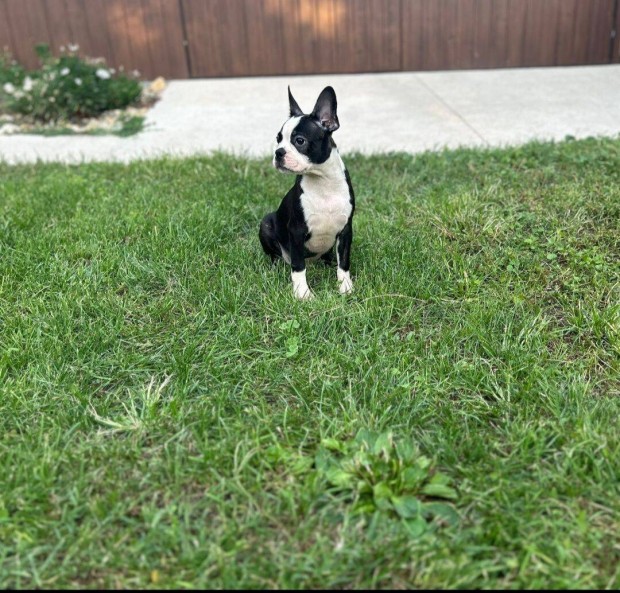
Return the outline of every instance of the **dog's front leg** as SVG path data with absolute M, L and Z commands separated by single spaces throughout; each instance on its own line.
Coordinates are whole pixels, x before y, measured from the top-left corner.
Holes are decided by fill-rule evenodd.
M 340 283 L 339 292 L 342 294 L 348 294 L 352 292 L 353 286 L 350 276 L 350 253 L 352 241 L 352 222 L 350 218 L 343 230 L 338 237 L 337 242 L 337 249 L 336 247 L 338 265 L 337 272 L 337 278 Z
M 300 229 L 289 229 L 291 266 L 292 270 L 291 275 L 293 286 L 293 292 L 295 297 L 301 300 L 314 298 L 308 286 L 306 278 L 306 269 L 304 255 L 304 244 L 305 232 Z

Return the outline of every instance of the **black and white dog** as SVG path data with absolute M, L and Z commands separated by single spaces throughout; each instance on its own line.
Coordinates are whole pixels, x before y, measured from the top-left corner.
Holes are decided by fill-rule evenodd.
M 355 205 L 353 189 L 349 175 L 332 138 L 332 133 L 339 128 L 336 96 L 332 87 L 328 85 L 321 93 L 311 114 L 305 116 L 289 90 L 290 116 L 277 135 L 277 146 L 273 161 L 274 166 L 280 171 L 297 174 L 295 184 L 283 199 L 277 211 L 267 214 L 261 222 L 259 236 L 264 250 L 272 259 L 281 258 L 291 265 L 294 296 L 299 299 L 307 299 L 313 296 L 307 284 L 305 260 L 320 258 L 328 263 L 332 261 L 334 245 L 338 264 L 337 277 L 340 284 L 339 293 L 348 294 L 353 288 L 350 273 L 350 252 L 352 240 L 352 221 Z

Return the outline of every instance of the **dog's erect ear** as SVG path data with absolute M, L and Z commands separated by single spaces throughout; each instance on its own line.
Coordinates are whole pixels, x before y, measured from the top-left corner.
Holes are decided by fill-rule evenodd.
M 328 132 L 333 132 L 339 128 L 339 123 L 337 115 L 337 103 L 335 91 L 331 86 L 327 86 L 321 93 L 318 98 L 312 114 Z
M 290 113 L 290 117 L 295 117 L 302 116 L 303 112 L 292 95 L 289 85 L 288 90 Z

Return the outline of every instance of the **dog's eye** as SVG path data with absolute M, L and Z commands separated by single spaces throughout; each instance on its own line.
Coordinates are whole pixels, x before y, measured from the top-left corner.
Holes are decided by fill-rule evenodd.
M 295 143 L 299 146 L 303 146 L 305 143 L 306 142 L 304 138 L 298 137 L 297 139 L 296 137 Z

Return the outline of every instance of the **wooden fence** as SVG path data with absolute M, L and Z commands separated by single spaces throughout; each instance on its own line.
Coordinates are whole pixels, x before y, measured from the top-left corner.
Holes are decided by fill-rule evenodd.
M 160 75 L 170 78 L 481 68 L 597 64 L 620 62 L 620 0 L 0 0 L 0 48 L 6 47 L 21 62 L 30 67 L 36 66 L 35 44 L 47 43 L 56 53 L 61 45 L 78 44 L 83 55 L 106 58 L 110 65 L 139 70 L 148 79 Z

